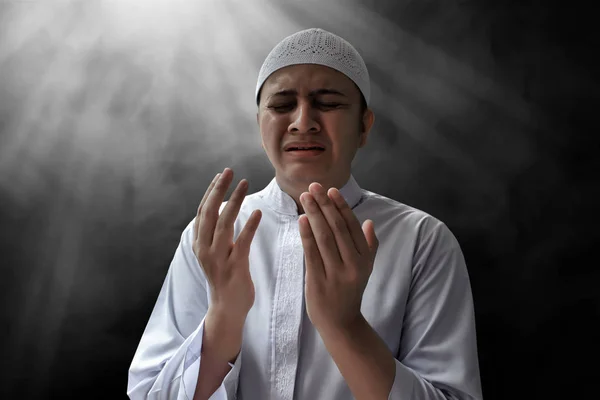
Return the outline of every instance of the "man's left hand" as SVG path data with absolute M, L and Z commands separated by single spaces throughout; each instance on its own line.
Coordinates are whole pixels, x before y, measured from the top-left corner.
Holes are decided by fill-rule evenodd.
M 360 309 L 363 294 L 372 270 L 379 242 L 375 234 L 373 222 L 367 219 L 362 226 L 338 190 L 332 187 L 327 193 L 319 183 L 312 183 L 309 187 L 309 192 L 302 193 L 300 200 L 306 214 L 299 217 L 299 228 L 306 259 L 305 293 L 307 312 L 312 323 L 320 332 L 325 331 L 345 332 L 363 317 Z

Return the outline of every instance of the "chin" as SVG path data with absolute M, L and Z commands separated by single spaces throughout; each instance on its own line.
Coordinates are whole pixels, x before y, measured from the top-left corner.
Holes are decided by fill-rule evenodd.
M 316 182 L 324 186 L 326 186 L 329 180 L 327 176 L 323 174 L 306 174 L 306 175 L 299 177 L 295 177 L 294 181 L 307 187 L 306 188 L 305 190 L 308 190 L 308 186 L 313 183 Z

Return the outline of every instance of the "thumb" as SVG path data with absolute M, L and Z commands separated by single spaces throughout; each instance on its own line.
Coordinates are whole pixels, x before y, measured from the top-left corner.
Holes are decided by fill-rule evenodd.
M 374 224 L 372 220 L 369 219 L 364 222 L 362 226 L 363 232 L 367 241 L 367 242 L 371 256 L 371 262 L 374 262 L 375 256 L 378 248 L 379 242 L 375 233 L 374 228 Z

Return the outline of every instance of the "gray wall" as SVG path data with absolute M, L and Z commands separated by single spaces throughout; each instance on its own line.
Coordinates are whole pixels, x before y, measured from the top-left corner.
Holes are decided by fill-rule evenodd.
M 253 98 L 256 75 L 266 54 L 281 38 L 303 28 L 318 26 L 344 36 L 362 52 L 371 74 L 376 122 L 368 144 L 356 157 L 353 173 L 363 187 L 426 211 L 446 222 L 458 237 L 465 252 L 475 298 L 483 387 L 487 399 L 577 398 L 592 388 L 591 373 L 568 366 L 580 365 L 582 354 L 597 356 L 600 333 L 591 321 L 599 316 L 596 262 L 591 252 L 599 231 L 589 218 L 598 201 L 594 170 L 598 170 L 596 121 L 598 84 L 591 54 L 595 46 L 590 13 L 572 3 L 562 10 L 528 1 L 251 1 L 143 2 L 138 0 L 42 1 L 0 0 L 0 252 L 2 311 L 0 315 L 0 394 L 29 399 L 68 398 L 70 393 L 86 393 L 86 398 L 125 398 L 127 370 L 184 226 L 190 221 L 210 179 L 227 165 L 250 182 L 250 193 L 264 188 L 274 173 L 260 145 Z

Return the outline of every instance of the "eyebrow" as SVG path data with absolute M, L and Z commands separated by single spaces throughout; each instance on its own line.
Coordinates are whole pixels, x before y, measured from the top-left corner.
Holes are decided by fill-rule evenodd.
M 326 95 L 328 94 L 333 95 L 337 95 L 347 97 L 345 94 L 337 90 L 328 88 L 322 88 L 309 92 L 309 96 L 312 97 L 320 95 Z M 293 89 L 285 89 L 272 94 L 269 98 L 284 97 L 291 96 L 295 96 L 299 93 Z

